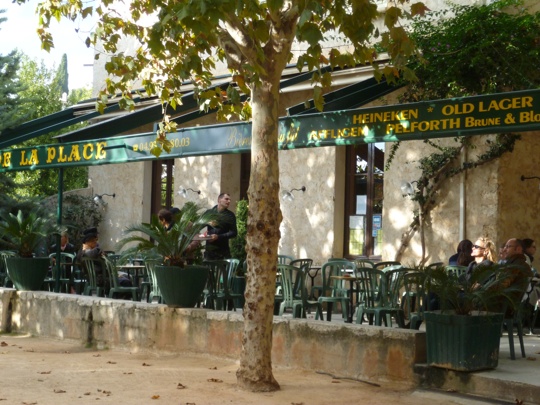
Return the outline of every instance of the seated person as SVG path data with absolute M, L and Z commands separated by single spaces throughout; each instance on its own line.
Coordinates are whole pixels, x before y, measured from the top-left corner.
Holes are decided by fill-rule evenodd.
M 456 253 L 449 258 L 449 265 L 455 266 L 459 265 L 460 266 L 468 266 L 474 259 L 472 256 L 473 243 L 470 240 L 466 239 L 461 241 L 458 245 Z
M 486 284 L 484 288 L 491 289 L 498 291 L 502 291 L 510 287 L 515 287 L 516 291 L 510 292 L 509 296 L 514 306 L 520 304 L 523 294 L 527 287 L 533 275 L 530 266 L 527 264 L 520 239 L 512 238 L 505 243 L 504 250 L 505 259 L 500 263 L 506 266 L 502 272 L 498 273 L 494 281 Z M 501 296 L 490 305 L 488 309 L 493 312 L 501 312 L 505 307 L 507 308 L 505 317 L 511 317 L 515 309 L 507 306 L 507 299 Z
M 83 257 L 87 257 L 93 259 L 96 276 L 96 283 L 98 287 L 102 287 L 106 290 L 110 289 L 110 284 L 105 274 L 105 264 L 103 261 L 104 253 L 99 246 L 98 241 L 98 234 L 96 233 L 85 231 L 82 242 L 82 246 L 76 257 L 76 262 L 80 264 Z

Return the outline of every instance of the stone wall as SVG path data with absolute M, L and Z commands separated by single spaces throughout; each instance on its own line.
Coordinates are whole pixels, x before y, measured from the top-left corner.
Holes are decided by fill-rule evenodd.
M 243 327 L 243 317 L 240 313 L 192 309 L 170 308 L 164 305 L 140 303 L 91 297 L 43 292 L 18 292 L 14 290 L 0 288 L 0 332 L 25 333 L 49 338 L 72 340 L 100 349 L 117 348 L 133 351 L 192 352 L 238 359 L 241 349 L 241 339 Z M 274 317 L 272 361 L 274 365 L 313 370 L 347 378 L 359 379 L 377 383 L 391 383 L 402 388 L 410 388 L 417 385 L 416 376 L 413 371 L 415 363 L 425 363 L 425 332 L 363 325 L 348 325 L 309 320 Z

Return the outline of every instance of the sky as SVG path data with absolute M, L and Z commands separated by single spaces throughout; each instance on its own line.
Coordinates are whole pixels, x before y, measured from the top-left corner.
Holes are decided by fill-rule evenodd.
M 11 3 L 11 0 L 0 0 L 0 8 L 7 11 L 0 15 L 8 20 L 0 24 L 0 54 L 4 55 L 15 49 L 20 51 L 38 62 L 43 61 L 48 68 L 59 67 L 63 53 L 67 54 L 68 62 L 69 88 L 92 87 L 92 73 L 93 51 L 84 44 L 90 22 L 84 22 L 79 34 L 75 32 L 76 24 L 68 20 L 55 21 L 51 22 L 54 43 L 55 47 L 49 52 L 42 50 L 40 41 L 37 35 L 38 18 L 35 11 L 38 0 L 28 0 L 26 4 L 19 5 Z

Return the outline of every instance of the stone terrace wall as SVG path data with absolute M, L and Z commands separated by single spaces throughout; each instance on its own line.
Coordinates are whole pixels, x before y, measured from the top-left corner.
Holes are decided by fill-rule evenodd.
M 200 309 L 171 308 L 164 305 L 140 303 L 91 297 L 43 292 L 18 292 L 13 289 L 0 289 L 0 332 L 27 333 L 48 338 L 72 340 L 100 349 L 109 348 L 121 348 L 137 351 L 193 352 L 238 359 L 241 349 L 243 319 L 241 314 Z M 361 325 L 346 325 L 310 320 L 290 319 L 275 317 L 273 335 L 273 365 L 312 370 L 337 376 L 364 380 L 373 382 L 398 384 L 402 388 L 411 388 L 417 385 L 417 378 L 413 370 L 415 363 L 425 363 L 425 332 Z

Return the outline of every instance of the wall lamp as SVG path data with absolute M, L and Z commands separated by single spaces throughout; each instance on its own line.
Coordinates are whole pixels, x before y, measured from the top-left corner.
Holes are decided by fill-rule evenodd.
M 415 193 L 414 186 L 411 184 L 416 183 L 418 182 L 416 181 L 406 182 L 406 181 L 402 183 L 400 188 L 402 193 L 403 198 L 404 197 L 413 195 Z
M 293 201 L 294 199 L 294 195 L 291 193 L 294 191 L 300 191 L 305 192 L 307 187 L 303 186 L 300 188 L 294 188 L 289 191 L 284 191 L 282 194 L 282 198 L 287 201 Z
M 187 198 L 187 191 L 189 190 L 200 195 L 201 193 L 201 191 L 199 190 L 195 190 L 191 188 L 185 188 L 182 186 L 180 186 L 179 189 L 178 194 L 182 196 L 183 198 Z
M 100 195 L 96 194 L 93 199 L 96 204 L 101 206 L 104 207 L 108 205 L 106 201 L 103 200 L 103 196 L 110 196 L 114 198 L 115 198 L 116 194 L 115 193 L 111 194 L 110 194 L 105 193 Z
M 523 181 L 531 179 L 539 179 L 540 181 L 540 177 L 538 176 L 533 176 L 527 177 L 523 175 L 521 175 L 521 181 Z M 540 188 L 540 185 L 539 186 Z

